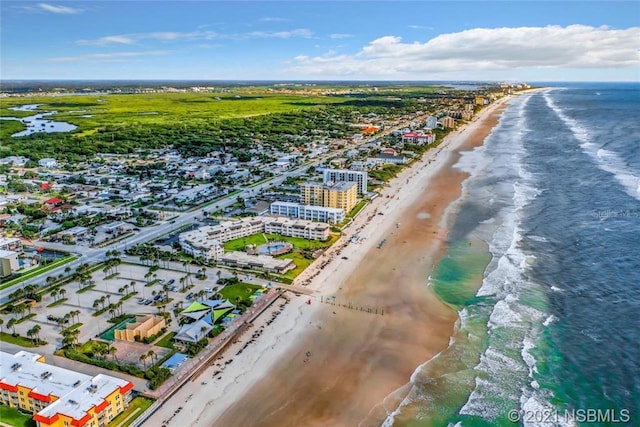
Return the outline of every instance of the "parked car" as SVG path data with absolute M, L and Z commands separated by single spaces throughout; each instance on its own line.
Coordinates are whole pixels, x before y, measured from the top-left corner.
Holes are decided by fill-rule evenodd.
M 171 285 L 171 284 L 175 283 L 175 280 L 173 279 L 169 279 L 171 280 L 168 280 L 167 284 Z

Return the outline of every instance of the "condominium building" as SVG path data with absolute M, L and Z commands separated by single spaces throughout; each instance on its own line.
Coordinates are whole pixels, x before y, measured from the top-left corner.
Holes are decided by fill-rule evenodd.
M 330 183 L 341 182 L 357 182 L 357 192 L 359 195 L 363 195 L 367 193 L 367 183 L 368 177 L 366 171 L 362 171 L 341 169 L 325 169 L 323 173 L 323 183 L 326 185 Z
M 44 356 L 24 351 L 13 354 L 0 351 L 0 365 L 2 369 L 0 376 L 0 404 L 21 409 L 34 414 L 34 419 L 39 427 L 87 426 L 104 427 L 128 407 L 131 398 L 130 393 L 133 386 L 131 382 L 107 375 L 101 374 L 93 376 L 46 364 Z
M 342 209 L 346 213 L 350 212 L 357 203 L 357 182 L 351 182 L 342 181 L 325 185 L 314 183 L 301 184 L 301 195 L 302 203 L 306 205 L 311 205 L 329 207 Z
M 239 220 L 222 222 L 218 225 L 214 226 L 206 226 L 187 232 L 181 234 L 179 238 L 179 243 L 184 251 L 194 256 L 200 256 L 208 260 L 222 260 L 224 253 L 224 248 L 223 243 L 227 241 L 260 233 L 270 233 L 314 239 L 317 237 L 305 237 L 300 235 L 298 230 L 294 228 L 281 227 L 277 229 L 267 225 L 275 219 L 267 217 L 251 217 Z M 306 221 L 309 228 L 316 228 L 326 226 L 327 233 L 325 238 L 324 232 L 321 233 L 323 239 L 328 238 L 328 224 L 322 224 Z M 317 232 L 308 234 L 310 236 L 317 236 Z M 299 220 L 299 224 L 303 223 Z
M 343 222 L 345 218 L 345 213 L 342 209 L 336 208 L 300 204 L 298 203 L 277 201 L 271 204 L 270 209 L 270 213 L 273 215 L 284 216 L 312 221 L 327 222 L 325 223 L 335 224 Z
M 303 220 L 298 220 L 282 217 L 268 219 L 265 223 L 265 233 L 272 234 L 280 234 L 286 236 L 302 238 L 309 240 L 327 240 L 329 237 L 330 228 L 328 224 L 324 223 L 320 223 Z

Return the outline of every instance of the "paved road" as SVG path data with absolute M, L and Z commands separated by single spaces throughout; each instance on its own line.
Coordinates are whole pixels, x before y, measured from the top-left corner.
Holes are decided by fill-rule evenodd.
M 285 172 L 253 187 L 244 187 L 241 192 L 233 196 L 226 198 L 206 207 L 189 212 L 178 213 L 176 218 L 169 221 L 162 221 L 157 225 L 145 228 L 133 235 L 118 242 L 103 248 L 91 248 L 79 245 L 66 245 L 58 243 L 35 241 L 34 244 L 41 247 L 79 254 L 79 258 L 71 262 L 47 272 L 35 278 L 27 280 L 7 288 L 0 290 L 0 303 L 7 303 L 9 294 L 19 288 L 29 284 L 45 285 L 47 276 L 57 276 L 63 273 L 68 266 L 74 269 L 83 263 L 95 264 L 105 260 L 106 252 L 114 249 L 123 252 L 128 247 L 155 239 L 160 236 L 171 232 L 183 226 L 196 222 L 197 217 L 202 216 L 203 212 L 214 212 L 230 206 L 236 203 L 237 197 L 248 198 L 252 197 L 270 186 L 282 184 L 287 178 L 301 176 L 312 166 L 318 166 L 330 158 L 341 155 L 347 151 L 368 143 L 394 131 L 405 127 L 411 122 L 425 120 L 428 114 L 405 122 L 392 128 L 387 129 L 373 137 L 346 146 L 342 149 L 328 153 L 303 166 Z

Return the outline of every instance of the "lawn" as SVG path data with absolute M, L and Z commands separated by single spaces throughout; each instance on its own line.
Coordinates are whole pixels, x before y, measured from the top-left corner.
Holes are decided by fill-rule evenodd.
M 109 423 L 110 426 L 117 427 L 125 427 L 130 425 L 137 418 L 144 413 L 145 410 L 147 409 L 153 404 L 153 400 L 144 397 L 138 396 L 131 401 L 129 406 L 124 412 L 120 414 Z
M 16 427 L 36 427 L 37 423 L 33 420 L 33 416 L 29 414 L 25 414 L 21 412 L 17 409 L 2 405 L 0 405 L 0 421 L 5 424 Z
M 170 332 L 164 336 L 153 345 L 172 349 L 174 348 L 172 339 L 176 334 L 176 332 Z
M 31 339 L 19 335 L 15 337 L 11 333 L 0 332 L 0 340 L 5 342 L 10 343 L 24 347 L 36 347 L 36 346 Z M 41 346 L 47 343 L 46 342 L 42 342 Z
M 296 266 L 296 268 L 287 272 L 282 276 L 290 279 L 294 279 L 296 277 L 306 269 L 315 260 L 306 259 L 301 253 L 297 252 L 292 252 L 276 257 L 279 259 L 292 259 Z
M 244 249 L 246 245 L 252 244 L 255 245 L 260 245 L 268 242 L 267 241 L 265 235 L 261 233 L 249 236 L 228 241 L 224 243 L 224 248 L 225 252 L 232 251 L 240 251 Z
M 257 290 L 262 288 L 260 287 L 262 286 L 242 282 L 232 285 L 228 285 L 223 288 L 220 292 L 221 295 L 235 305 L 239 301 L 245 300 L 249 302 L 249 296 Z
M 270 240 L 283 241 L 288 242 L 293 244 L 295 249 L 302 250 L 311 250 L 330 247 L 338 238 L 340 236 L 331 235 L 329 240 L 325 241 L 313 240 L 309 240 L 301 238 L 284 236 L 275 234 L 266 234 L 267 238 Z

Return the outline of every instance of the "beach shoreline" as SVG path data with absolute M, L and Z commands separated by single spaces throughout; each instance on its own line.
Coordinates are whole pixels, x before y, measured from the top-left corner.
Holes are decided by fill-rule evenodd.
M 460 196 L 462 183 L 467 174 L 453 168 L 460 151 L 480 146 L 497 122 L 497 117 L 509 98 L 505 98 L 479 112 L 474 121 L 449 134 L 441 144 L 428 152 L 410 167 L 405 169 L 384 188 L 381 195 L 365 207 L 336 244 L 296 280 L 296 284 L 309 281 L 307 288 L 317 293 L 312 297 L 293 297 L 283 306 L 277 305 L 254 324 L 249 347 L 243 338 L 226 351 L 224 356 L 195 380 L 181 389 L 147 421 L 146 425 L 177 425 L 170 412 L 179 406 L 185 406 L 179 416 L 180 424 L 209 426 L 214 425 L 378 425 L 395 406 L 390 397 L 405 385 L 414 369 L 446 347 L 458 317 L 457 313 L 444 304 L 425 286 L 430 270 L 446 250 L 446 221 L 455 202 Z M 355 232 L 366 239 L 357 244 L 347 242 Z

